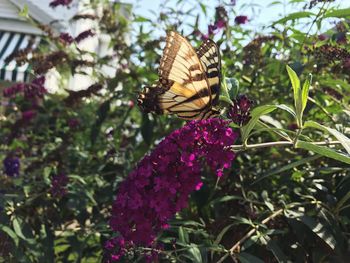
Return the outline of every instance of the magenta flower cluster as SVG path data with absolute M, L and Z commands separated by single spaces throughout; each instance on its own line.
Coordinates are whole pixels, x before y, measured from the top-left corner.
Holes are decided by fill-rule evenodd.
M 232 121 L 234 123 L 240 126 L 242 126 L 246 124 L 251 118 L 250 112 L 252 105 L 253 107 L 254 102 L 251 100 L 245 95 L 240 95 L 233 101 L 233 105 L 229 108 L 227 115 Z
M 5 98 L 6 97 L 11 98 L 15 96 L 19 93 L 24 93 L 25 98 L 30 99 L 35 98 L 33 97 L 38 97 L 42 98 L 45 93 L 47 92 L 44 86 L 45 82 L 45 78 L 46 77 L 42 76 L 35 79 L 30 83 L 19 83 L 7 88 L 3 90 L 3 94 Z
M 228 126 L 229 122 L 219 119 L 204 120 L 188 122 L 184 127 L 173 132 L 162 141 L 158 145 L 152 152 L 141 160 L 135 170 L 131 172 L 126 180 L 121 183 L 113 208 L 110 223 L 111 228 L 120 234 L 119 240 L 106 243 L 106 249 L 116 260 L 126 253 L 128 246 L 152 246 L 157 235 L 162 230 L 168 227 L 168 222 L 176 213 L 187 206 L 189 195 L 192 191 L 197 190 L 201 187 L 201 170 L 205 164 L 218 176 L 222 176 L 224 169 L 230 167 L 235 155 L 229 148 L 238 136 Z
M 234 20 L 237 25 L 246 24 L 248 21 L 248 17 L 244 15 L 238 15 L 240 16 L 236 16 Z
M 66 174 L 63 173 L 59 173 L 59 174 L 53 176 L 51 182 L 51 193 L 53 197 L 61 198 L 62 197 L 67 194 L 67 188 L 66 188 L 69 181 L 69 180 Z

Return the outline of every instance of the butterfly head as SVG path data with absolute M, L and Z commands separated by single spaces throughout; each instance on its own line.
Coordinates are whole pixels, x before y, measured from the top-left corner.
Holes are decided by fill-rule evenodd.
M 154 112 L 158 114 L 162 114 L 164 112 L 159 108 L 158 103 L 156 103 L 154 102 L 158 100 L 158 94 L 155 92 L 154 91 L 155 86 L 145 86 L 143 90 L 139 93 L 137 100 L 138 105 L 144 113 Z

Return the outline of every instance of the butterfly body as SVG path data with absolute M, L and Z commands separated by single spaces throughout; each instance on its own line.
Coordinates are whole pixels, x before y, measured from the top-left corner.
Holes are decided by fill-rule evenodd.
M 212 40 L 207 40 L 195 51 L 189 42 L 179 34 L 175 32 L 169 32 L 167 35 L 166 45 L 160 62 L 159 71 L 159 79 L 157 83 L 151 86 L 145 87 L 143 91 L 139 94 L 138 101 L 139 106 L 146 112 L 153 112 L 157 114 L 176 114 L 178 117 L 189 120 L 194 119 L 204 119 L 216 116 L 220 112 L 213 108 L 217 103 L 219 95 L 220 85 L 220 74 L 221 68 L 219 51 L 217 45 Z

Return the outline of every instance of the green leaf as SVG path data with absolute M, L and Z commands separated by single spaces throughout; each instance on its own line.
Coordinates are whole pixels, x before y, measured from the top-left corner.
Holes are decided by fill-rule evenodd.
M 342 18 L 346 17 L 350 17 L 350 8 L 345 8 L 347 9 L 343 9 L 331 10 L 327 11 L 323 17 L 325 18 L 332 17 Z
M 7 226 L 3 225 L 1 225 L 0 229 L 4 232 L 11 237 L 14 242 L 17 247 L 19 243 L 19 241 L 18 236 L 16 234 L 12 229 Z
M 14 218 L 13 223 L 13 227 L 16 234 L 16 235 L 24 240 L 26 240 L 26 238 L 23 234 L 19 223 L 17 219 L 18 218 Z
M 255 183 L 259 182 L 264 179 L 273 175 L 275 175 L 292 169 L 306 163 L 309 163 L 321 157 L 319 156 L 321 155 L 314 155 L 316 156 L 307 157 L 297 161 L 293 162 L 281 167 L 276 168 L 271 171 L 268 172 L 264 175 L 260 177 L 251 184 L 257 184 Z
M 286 263 L 288 262 L 288 258 L 287 257 L 279 246 L 277 242 L 269 237 L 268 236 L 264 238 L 268 239 L 267 240 L 267 247 L 274 255 L 278 262 L 282 263 Z
M 329 229 L 323 224 L 308 216 L 304 215 L 299 218 L 298 219 L 311 229 L 314 233 L 326 243 L 330 248 L 334 250 L 336 246 L 336 242 L 337 243 L 333 235 Z
M 28 6 L 26 3 L 20 11 L 19 14 L 20 17 L 28 18 L 29 16 L 29 11 Z
M 153 128 L 154 126 L 151 120 L 149 119 L 148 114 L 143 114 L 141 129 L 141 134 L 145 142 L 149 145 L 151 144 L 153 136 Z
M 350 139 L 346 136 L 338 131 L 332 128 L 327 127 L 316 122 L 312 121 L 307 121 L 304 125 L 304 127 L 311 127 L 319 129 L 329 133 L 335 137 L 342 145 L 349 154 L 350 154 Z
M 227 90 L 229 96 L 231 100 L 235 99 L 238 96 L 239 92 L 239 81 L 235 78 L 225 78 Z
M 292 84 L 293 91 L 294 97 L 294 101 L 296 113 L 297 121 L 300 128 L 301 126 L 301 121 L 302 103 L 301 96 L 300 81 L 295 71 L 287 65 L 286 68 L 290 79 Z
M 191 254 L 192 258 L 191 256 L 192 261 L 190 262 L 201 263 L 203 262 L 201 254 L 199 249 L 196 244 L 191 244 L 191 246 L 188 250 L 188 252 Z
M 294 110 L 288 106 L 284 104 L 280 104 L 276 106 L 278 107 L 278 108 L 283 110 L 289 113 L 294 117 L 296 117 L 296 114 Z
M 283 24 L 290 20 L 293 20 L 301 18 L 308 18 L 315 15 L 314 13 L 305 11 L 300 11 L 302 12 L 298 12 L 292 13 L 274 22 L 273 25 L 278 24 Z
M 304 83 L 302 90 L 301 102 L 302 104 L 301 114 L 303 114 L 303 112 L 306 107 L 308 98 L 309 90 L 312 80 L 312 76 L 310 73 L 309 76 L 305 82 Z
M 231 224 L 222 229 L 216 238 L 214 242 L 215 245 L 218 245 L 221 241 L 224 235 L 231 227 L 235 225 L 236 224 Z
M 253 129 L 257 123 L 259 119 L 262 115 L 267 114 L 275 110 L 278 107 L 275 105 L 262 105 L 264 106 L 260 106 L 253 109 L 251 113 L 252 118 L 251 119 L 245 126 L 241 128 L 242 134 L 242 141 L 246 143 L 250 133 Z
M 350 164 L 350 156 L 343 153 L 338 152 L 330 148 L 323 146 L 319 146 L 308 142 L 302 141 L 298 141 L 296 144 L 296 148 L 300 148 L 308 150 L 319 154 L 326 157 L 331 158 L 344 163 Z
M 348 192 L 337 204 L 335 210 L 336 212 L 337 210 L 337 213 L 341 210 L 344 205 L 350 198 L 350 192 Z
M 189 241 L 189 237 L 187 232 L 183 227 L 179 227 L 179 232 L 178 230 L 179 237 L 179 241 L 181 241 L 183 243 L 187 244 Z
M 241 252 L 238 256 L 238 260 L 239 259 L 241 263 L 264 263 L 264 261 L 250 254 L 245 252 Z

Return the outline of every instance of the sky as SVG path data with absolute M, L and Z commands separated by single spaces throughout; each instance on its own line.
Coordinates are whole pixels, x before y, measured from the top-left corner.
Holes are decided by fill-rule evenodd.
M 236 5 L 234 9 L 235 15 L 247 15 L 249 19 L 249 29 L 261 30 L 261 26 L 267 26 L 271 24 L 271 22 L 275 21 L 284 16 L 290 13 L 298 11 L 302 11 L 302 8 L 305 4 L 305 2 L 301 3 L 289 4 L 290 0 L 236 0 Z M 154 18 L 152 11 L 158 13 L 160 12 L 160 5 L 165 2 L 171 6 L 176 7 L 178 0 L 123 0 L 126 2 L 133 4 L 135 13 L 148 18 Z M 201 2 L 211 7 L 210 9 L 212 13 L 208 13 L 208 17 L 213 18 L 214 11 L 219 2 L 229 3 L 231 0 L 202 0 Z M 337 0 L 331 5 L 339 5 L 343 8 L 350 8 L 350 0 Z M 197 0 L 187 0 L 183 2 L 189 2 L 188 7 L 195 5 L 200 1 Z M 211 20 L 206 21 L 201 21 L 200 26 L 204 29 Z M 324 24 L 325 30 L 333 26 L 332 24 L 328 24 Z

